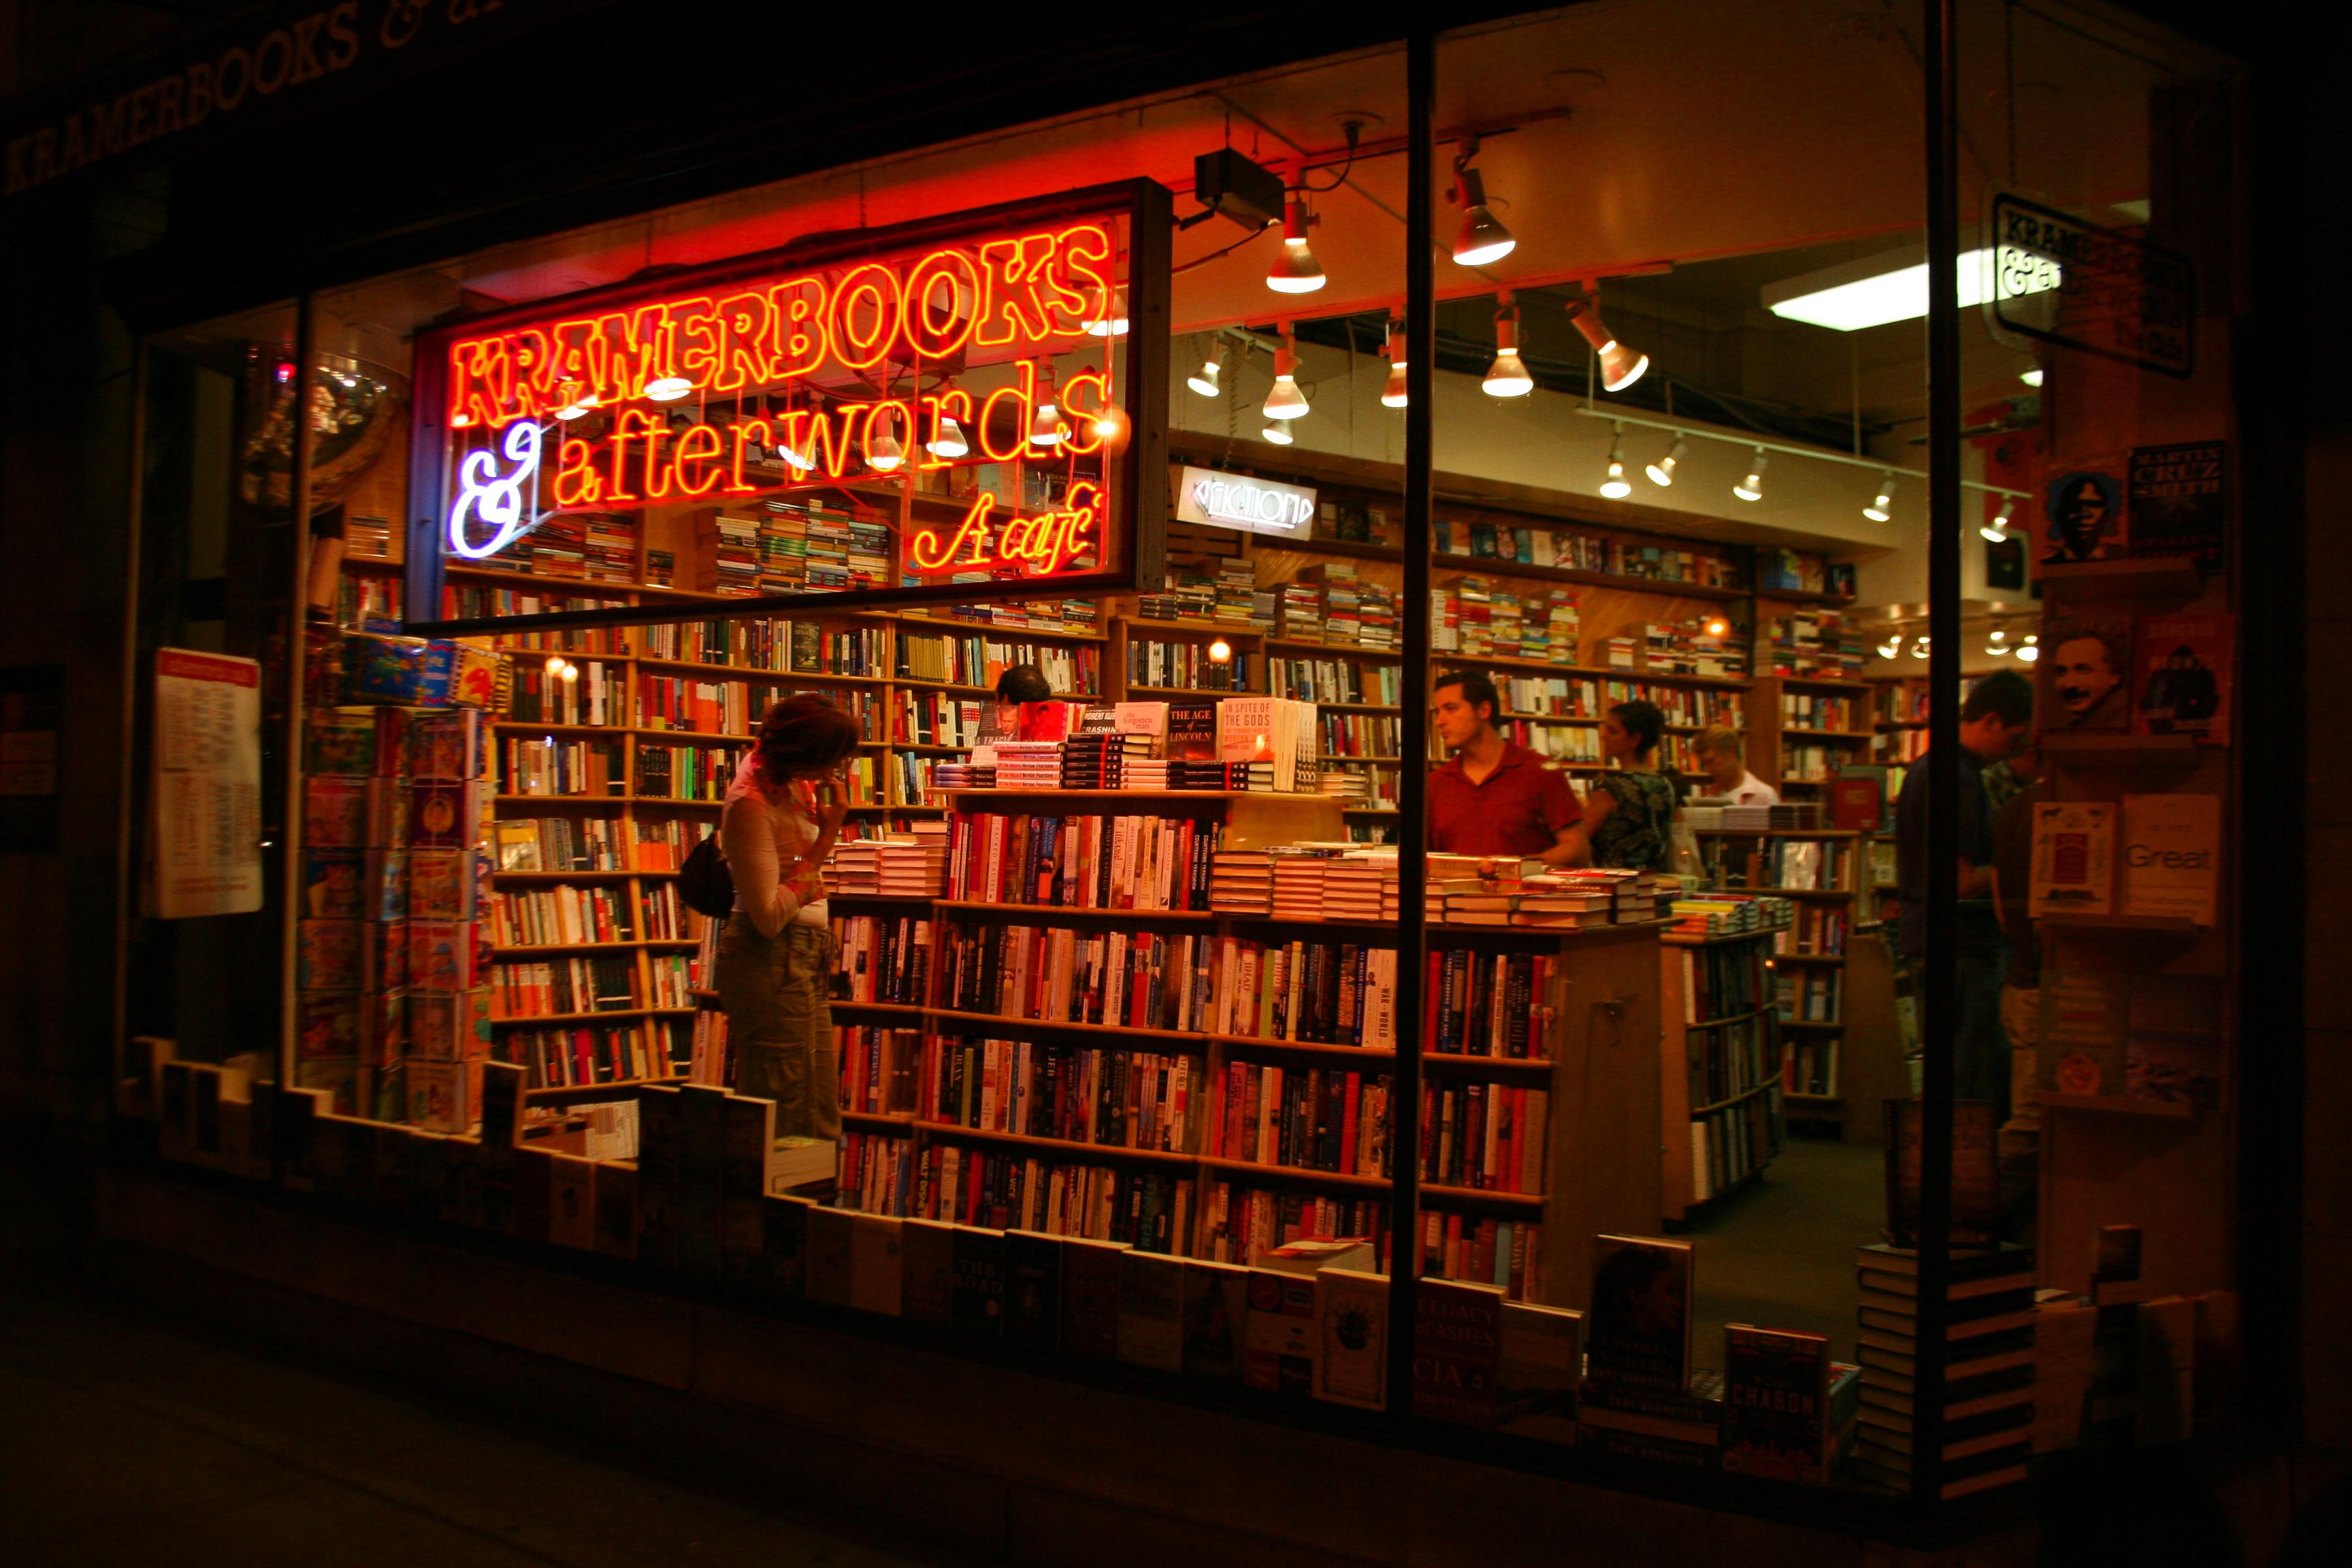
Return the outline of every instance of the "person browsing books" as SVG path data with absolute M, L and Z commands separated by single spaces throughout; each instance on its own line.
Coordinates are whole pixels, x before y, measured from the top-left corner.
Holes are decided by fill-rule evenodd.
M 1427 789 L 1431 849 L 1443 853 L 1540 860 L 1551 865 L 1570 865 L 1583 851 L 1577 827 L 1582 815 L 1566 776 L 1538 753 L 1504 737 L 1495 725 L 1501 701 L 1492 680 L 1482 672 L 1456 671 L 1441 675 L 1433 692 L 1432 719 L 1442 744 L 1453 754 L 1449 761 L 1430 773 Z
M 1611 767 L 1598 777 L 1585 797 L 1581 822 L 1576 830 L 1583 855 L 1595 867 L 1647 871 L 1667 871 L 1672 860 L 1672 826 L 1676 793 L 1673 784 L 1656 767 L 1656 756 L 1664 731 L 1664 714 L 1654 704 L 1639 700 L 1615 704 L 1601 721 L 1600 735 L 1602 752 Z
M 822 696 L 804 692 L 774 704 L 727 793 L 719 841 L 735 886 L 735 906 L 720 933 L 715 975 L 736 1065 L 735 1088 L 744 1095 L 774 1100 L 776 1134 L 834 1141 L 840 1127 L 833 1028 L 826 998 L 831 942 L 822 871 L 847 810 L 839 770 L 861 739 L 857 722 Z
M 1780 804 L 1779 792 L 1754 775 L 1746 764 L 1743 742 L 1738 731 L 1719 724 L 1706 729 L 1698 740 L 1697 752 L 1707 776 L 1703 793 L 1708 798 L 1746 805 Z
M 1959 984 L 1955 1093 L 1959 1099 L 2005 1102 L 2010 1057 L 1999 1014 L 2006 948 L 1992 904 L 1994 846 L 1990 805 L 1981 778 L 1985 768 L 2011 755 L 2026 739 L 2033 718 L 2032 683 L 2013 670 L 2000 670 L 1979 680 L 1961 706 L 1958 760 L 1958 944 Z M 1925 957 L 1927 904 L 1927 794 L 1935 753 L 1932 749 L 1908 765 L 1896 808 L 1896 843 L 1899 907 L 1897 951 L 1915 963 Z

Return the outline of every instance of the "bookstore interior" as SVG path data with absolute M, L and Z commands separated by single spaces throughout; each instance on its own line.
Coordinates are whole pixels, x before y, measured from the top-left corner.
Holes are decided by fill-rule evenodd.
M 1649 3 L 1570 8 L 1446 36 L 1438 53 L 1430 556 L 1406 562 L 1408 92 L 1402 48 L 1315 62 L 486 251 L 150 341 L 142 526 L 142 878 L 120 1099 L 164 1159 L 628 1264 L 1015 1358 L 1105 1363 L 1253 1403 L 1334 1404 L 1780 1485 L 1988 1496 L 2071 1455 L 2191 1439 L 2231 1421 L 2232 533 L 2226 174 L 2180 128 L 2226 99 L 2220 59 L 2011 12 L 2011 47 L 1961 60 L 1963 653 L 1959 1073 L 1940 1304 L 1922 1304 L 1920 1077 L 1927 670 L 1927 296 L 1916 39 L 1811 6 L 1720 4 L 1696 30 Z M 729 875 L 714 847 L 772 710 L 814 692 L 856 728 L 814 809 L 841 816 L 793 920 L 825 929 L 806 1073 L 785 1107 L 739 1084 L 743 1029 L 779 1034 L 725 970 Z M 1524 844 L 1495 822 L 1431 821 L 1423 889 L 1399 886 L 1403 768 L 1420 757 L 1502 816 L 1504 768 L 1568 787 Z M 1413 1386 L 1391 1386 L 1390 1275 L 1413 1274 Z M 1396 921 L 1419 899 L 1427 961 L 1402 1009 Z M 1450 692 L 1478 728 L 1457 761 L 1423 715 Z M 1407 619 L 1426 613 L 1426 671 L 1407 668 Z

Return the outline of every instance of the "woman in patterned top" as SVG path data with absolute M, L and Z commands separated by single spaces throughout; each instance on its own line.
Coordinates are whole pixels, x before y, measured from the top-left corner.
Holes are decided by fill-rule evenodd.
M 1612 707 L 1600 727 L 1602 752 L 1614 767 L 1600 774 L 1584 798 L 1582 829 L 1591 866 L 1663 872 L 1671 866 L 1671 826 L 1676 795 L 1672 783 L 1656 770 L 1655 756 L 1664 731 L 1662 712 L 1648 701 L 1632 700 Z

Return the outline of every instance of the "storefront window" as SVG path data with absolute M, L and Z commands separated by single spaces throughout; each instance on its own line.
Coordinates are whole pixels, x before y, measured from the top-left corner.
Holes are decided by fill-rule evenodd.
M 1778 6 L 1715 7 L 1703 37 L 1662 3 L 1552 13 L 1447 35 L 1435 54 L 1429 363 L 1409 350 L 1412 110 L 1402 49 L 1319 62 L 455 260 L 150 346 L 146 640 L 259 660 L 265 899 L 250 911 L 142 927 L 143 1026 L 184 1064 L 250 1059 L 289 1183 L 671 1270 L 1071 1356 L 1767 1480 L 1958 1495 L 2006 1484 L 2044 1452 L 2178 1436 L 2220 1417 L 2179 1347 L 2229 1343 L 2227 1047 L 2230 602 L 2227 175 L 2194 163 L 2221 63 L 1984 6 L 1963 7 L 1959 512 L 1965 689 L 1927 679 L 1933 469 L 1924 150 L 1919 42 L 1894 21 L 1794 29 Z M 1927 945 L 1923 752 L 1947 711 L 1961 778 L 1958 939 Z M 1920 1324 L 1954 1326 L 1946 1457 L 1921 1469 Z M 1922 1175 L 1923 1075 L 1922 1051 L 1951 1052 L 1953 1169 Z M 1427 888 L 1398 870 L 1415 797 Z M 1407 428 L 1433 435 L 1425 518 Z M 730 890 L 698 864 L 726 823 Z M 207 575 L 255 596 L 199 611 Z M 1921 1205 L 1952 1217 L 1922 1260 Z

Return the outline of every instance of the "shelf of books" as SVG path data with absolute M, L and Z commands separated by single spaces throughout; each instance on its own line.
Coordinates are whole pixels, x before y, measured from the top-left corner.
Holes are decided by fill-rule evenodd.
M 1702 895 L 1675 906 L 1686 918 L 1663 938 L 1661 1122 L 1665 1129 L 1687 1129 L 1685 1137 L 1665 1139 L 1662 1187 L 1664 1216 L 1675 1222 L 1760 1175 L 1780 1148 L 1783 1135 L 1783 1053 L 1773 960 L 1774 945 L 1790 931 L 1787 905 L 1768 903 L 1779 917 L 1746 930 L 1722 930 L 1739 921 L 1742 900 L 1725 900 L 1720 917 L 1707 921 L 1708 900 Z
M 845 1124 L 836 1203 L 873 1214 L 1059 1233 L 1230 1263 L 1298 1239 L 1386 1235 L 1396 950 L 1381 942 L 1399 907 L 1393 858 L 1347 845 L 1336 800 L 1293 790 L 955 789 L 931 900 L 841 895 L 834 912 L 844 957 L 835 1007 Z M 1471 895 L 1433 893 L 1421 1176 L 1431 1272 L 1495 1285 L 1517 1300 L 1577 1303 L 1594 1233 L 1658 1218 L 1654 1103 L 1656 974 L 1654 889 L 1601 873 L 1570 911 L 1486 910 Z M 1570 992 L 1615 998 L 1615 1012 L 1568 1007 Z

